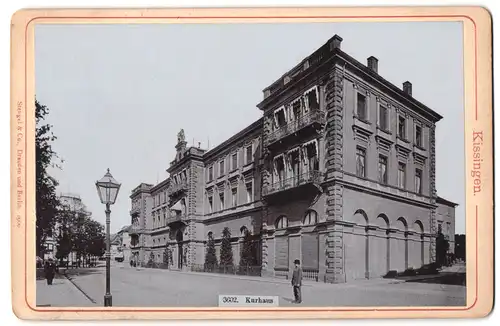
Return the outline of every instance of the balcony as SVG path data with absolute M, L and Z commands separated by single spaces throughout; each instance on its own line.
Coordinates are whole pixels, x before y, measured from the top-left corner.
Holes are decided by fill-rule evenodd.
M 132 215 L 139 214 L 140 212 L 141 206 L 139 205 L 135 205 L 130 211 L 130 215 Z
M 176 224 L 185 224 L 184 220 L 186 219 L 186 215 L 184 214 L 178 214 L 180 215 L 168 216 L 166 222 L 168 227 L 169 226 Z
M 142 233 L 142 228 L 140 226 L 136 225 L 132 225 L 130 228 L 128 233 L 132 236 L 133 235 L 137 235 L 141 233 Z
M 300 188 L 304 186 L 311 185 L 318 187 L 321 183 L 323 181 L 324 175 L 321 171 L 309 171 L 301 174 L 297 176 L 291 177 L 269 185 L 263 187 L 262 192 L 263 196 L 268 196 L 284 192 L 288 190 Z
M 169 187 L 168 192 L 169 196 L 174 196 L 180 193 L 180 192 L 187 191 L 188 187 L 187 181 L 184 180 L 177 184 L 173 184 Z
M 306 127 L 315 127 L 324 125 L 326 123 L 326 119 L 325 112 L 320 110 L 321 111 L 312 111 L 284 125 L 270 133 L 265 139 L 264 144 L 266 146 L 270 146 L 275 144 L 279 141 L 283 141 L 290 136 L 300 132 L 307 131 L 305 130 L 310 129 Z

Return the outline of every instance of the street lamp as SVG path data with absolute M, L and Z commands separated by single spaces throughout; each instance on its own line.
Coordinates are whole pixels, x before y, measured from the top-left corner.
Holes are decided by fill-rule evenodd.
M 104 296 L 104 307 L 112 306 L 112 296 L 110 292 L 110 212 L 111 214 L 110 205 L 115 203 L 121 184 L 116 181 L 110 173 L 109 167 L 106 173 L 103 178 L 96 182 L 96 186 L 99 197 L 102 203 L 106 205 L 106 211 L 105 209 L 106 217 L 106 292 Z

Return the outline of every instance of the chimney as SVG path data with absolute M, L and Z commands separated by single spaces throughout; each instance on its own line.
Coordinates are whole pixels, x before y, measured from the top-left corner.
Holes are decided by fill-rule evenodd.
M 403 91 L 407 94 L 411 96 L 412 96 L 412 84 L 408 81 L 407 81 L 403 83 Z
M 344 40 L 341 37 L 336 34 L 332 37 L 330 44 L 330 49 L 331 51 L 338 48 L 339 50 L 341 47 L 341 42 Z
M 378 73 L 378 59 L 373 56 L 370 56 L 367 60 L 367 64 L 368 68 L 376 73 Z

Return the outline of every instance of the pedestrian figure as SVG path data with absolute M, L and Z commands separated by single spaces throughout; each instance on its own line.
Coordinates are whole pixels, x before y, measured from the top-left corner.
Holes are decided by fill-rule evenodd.
M 54 278 L 56 270 L 56 266 L 51 257 L 45 264 L 44 271 L 47 282 L 48 285 L 52 285 L 52 282 Z
M 297 259 L 294 261 L 295 267 L 293 272 L 292 281 L 291 281 L 293 288 L 295 300 L 295 303 L 301 303 L 302 299 L 301 296 L 302 276 L 302 269 L 300 266 L 300 260 Z

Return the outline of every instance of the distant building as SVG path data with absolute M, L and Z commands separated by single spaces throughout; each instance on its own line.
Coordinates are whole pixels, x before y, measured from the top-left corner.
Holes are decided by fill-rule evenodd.
M 142 183 L 131 192 L 131 252 L 142 264 L 152 258 L 160 264 L 167 245 L 171 248 L 173 268 L 195 270 L 203 267 L 208 237 L 214 237 L 218 260 L 222 231 L 227 227 L 231 233 L 234 265 L 238 265 L 243 247 L 243 236 L 250 231 L 252 241 L 258 245 L 254 259 L 262 274 L 290 279 L 295 258 L 301 259 L 305 278 L 325 282 L 339 282 L 384 276 L 389 270 L 402 271 L 411 267 L 416 268 L 435 260 L 435 239 L 440 218 L 444 224 L 454 218 L 453 206 L 438 198 L 436 190 L 436 123 L 443 117 L 412 97 L 412 84 L 406 81 L 400 89 L 378 74 L 378 60 L 371 56 L 364 65 L 341 50 L 342 38 L 337 35 L 265 89 L 263 101 L 257 105 L 264 116 L 211 150 L 187 146 L 183 129 L 178 135 L 175 158 L 167 169 L 170 177 L 156 185 Z
M 83 202 L 78 194 L 67 193 L 63 193 L 59 195 L 60 206 L 65 208 L 73 212 L 80 213 L 88 217 L 90 217 L 92 214 L 87 208 Z M 44 259 L 52 258 L 56 260 L 57 248 L 57 239 L 61 231 L 62 226 L 59 222 L 55 224 L 53 232 L 51 237 L 48 237 L 45 241 L 45 248 Z M 77 259 L 76 252 L 73 252 L 68 255 L 68 262 L 76 262 Z
M 442 233 L 444 235 L 445 239 L 449 241 L 449 253 L 455 253 L 455 208 L 459 205 L 456 203 L 454 203 L 443 198 L 438 196 L 437 199 L 437 231 Z
M 111 240 L 110 244 L 111 260 L 119 260 L 125 262 L 129 262 L 131 258 L 130 239 L 129 230 L 131 226 L 124 226 L 115 234 L 110 236 Z

